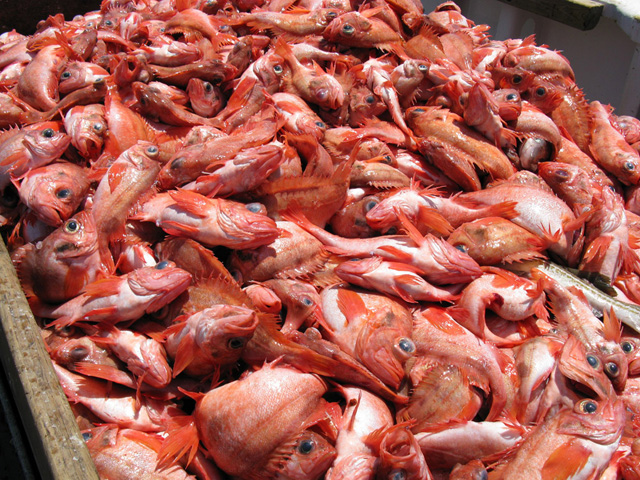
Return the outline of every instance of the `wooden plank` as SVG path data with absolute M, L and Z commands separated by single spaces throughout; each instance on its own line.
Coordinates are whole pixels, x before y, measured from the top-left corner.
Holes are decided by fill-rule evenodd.
M 591 0 L 498 0 L 504 3 L 540 15 L 581 30 L 589 30 L 594 28 L 602 15 L 604 9 L 604 5 L 598 2 Z
M 0 318 L 2 331 L 0 335 L 0 358 L 6 374 L 33 452 L 41 478 L 65 480 L 98 480 L 98 475 L 61 386 L 54 371 L 38 327 L 23 292 L 4 242 L 0 241 Z

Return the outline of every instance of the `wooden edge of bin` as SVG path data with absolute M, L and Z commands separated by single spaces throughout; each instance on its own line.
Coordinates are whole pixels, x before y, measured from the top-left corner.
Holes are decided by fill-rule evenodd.
M 4 242 L 0 238 L 0 318 L 2 329 L 0 336 L 0 359 L 32 450 L 41 478 L 67 480 L 91 480 L 99 478 L 74 416 L 54 370 L 40 332 L 22 289 Z

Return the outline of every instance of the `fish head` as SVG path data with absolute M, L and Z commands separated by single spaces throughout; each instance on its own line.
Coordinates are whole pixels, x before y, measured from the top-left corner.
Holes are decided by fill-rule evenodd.
M 272 464 L 279 464 L 276 468 L 279 474 L 284 478 L 295 480 L 303 480 L 320 478 L 332 464 L 337 455 L 335 447 L 322 435 L 312 430 L 308 429 L 295 437 L 294 442 L 289 442 L 277 449 L 268 462 L 266 469 L 269 470 Z
M 180 268 L 176 267 L 174 263 L 169 261 L 161 261 L 157 265 L 148 267 L 139 268 L 130 273 L 127 279 L 130 288 L 135 295 L 142 296 L 155 296 L 147 308 L 147 313 L 156 311 L 169 303 L 180 295 L 191 283 L 192 277 L 190 273 Z
M 394 479 L 401 478 L 408 480 L 417 480 L 425 478 L 429 478 L 429 469 L 419 444 L 406 422 L 397 424 L 387 429 L 381 439 L 378 447 L 379 451 L 380 464 L 378 475 L 382 478 Z
M 187 90 L 190 102 L 194 111 L 200 115 L 208 117 L 212 116 L 219 111 L 222 107 L 224 99 L 220 88 L 207 81 L 196 78 L 192 78 L 188 81 Z
M 198 346 L 216 359 L 220 363 L 231 363 L 239 358 L 242 351 L 253 334 L 259 322 L 258 317 L 253 310 L 243 307 L 231 305 L 217 305 L 206 309 L 201 312 L 195 330 L 195 341 Z
M 22 185 L 32 187 L 23 192 L 22 187 L 20 193 L 30 207 L 42 221 L 51 226 L 58 227 L 75 212 L 87 193 L 90 183 L 83 168 L 73 164 L 63 163 L 54 163 L 38 169 L 32 170 L 25 175 Z
M 262 212 L 260 203 L 243 204 L 238 202 L 226 201 L 221 205 L 218 225 L 229 239 L 237 239 L 237 249 L 250 249 L 269 244 L 276 240 L 279 235 L 279 230 L 274 220 Z
M 43 247 L 52 252 L 57 260 L 70 260 L 89 255 L 97 250 L 98 246 L 98 237 L 97 228 L 93 216 L 90 211 L 83 210 L 67 220 L 56 230 L 42 242 Z
M 51 351 L 50 354 L 53 360 L 71 370 L 74 370 L 75 364 L 79 362 L 104 363 L 108 362 L 113 364 L 113 360 L 105 360 L 108 356 L 106 351 L 100 348 L 86 336 L 76 338 L 71 338 L 61 344 Z
M 415 214 L 416 210 L 415 206 L 410 204 L 406 199 L 399 195 L 380 200 L 377 204 L 372 206 L 365 216 L 367 224 L 374 229 L 388 233 L 389 229 L 400 224 L 397 212 L 400 211 L 411 221 L 415 221 Z
M 349 122 L 351 125 L 358 126 L 364 123 L 365 120 L 379 115 L 386 111 L 387 107 L 380 97 L 378 96 L 365 85 L 357 85 L 352 88 L 349 93 Z
M 58 87 L 59 91 L 63 95 L 79 89 L 87 85 L 85 78 L 86 77 L 87 63 L 71 62 L 66 67 L 61 74 Z M 104 71 L 107 75 L 108 72 Z
M 628 374 L 634 376 L 640 374 L 640 339 L 633 337 L 624 337 L 624 335 L 621 339 L 620 345 L 627 358 L 628 368 Z
M 52 160 L 59 157 L 67 148 L 71 141 L 70 136 L 61 131 L 61 126 L 59 122 L 44 122 L 33 126 L 27 131 L 23 139 L 23 143 L 34 157 L 42 161 Z
M 617 392 L 623 392 L 628 376 L 628 359 L 626 355 L 619 344 L 612 342 L 605 342 L 607 343 L 600 346 L 600 359 L 602 363 L 604 372 L 611 381 L 614 387 Z
M 611 395 L 614 395 L 613 386 L 610 380 L 604 370 L 604 365 L 598 353 L 594 351 L 587 351 L 584 345 L 572 335 L 569 335 L 561 352 L 559 363 L 560 372 L 566 377 L 577 384 L 576 388 L 584 390 L 586 389 L 586 393 L 593 393 L 599 398 L 606 398 Z
M 525 99 L 545 113 L 549 114 L 560 105 L 563 100 L 562 87 L 551 82 L 540 76 L 535 76 L 531 83 L 531 84 L 523 95 Z
M 615 397 L 597 400 L 587 399 L 576 402 L 573 409 L 563 410 L 560 414 L 562 418 L 558 425 L 557 433 L 585 438 L 601 445 L 611 445 L 619 440 L 625 424 L 626 415 L 623 401 Z
M 344 91 L 340 83 L 331 75 L 323 74 L 325 75 L 319 75 L 311 79 L 308 83 L 308 96 L 309 100 L 316 104 L 333 110 L 338 108 L 343 105 L 345 97 Z
M 269 52 L 253 63 L 253 72 L 265 89 L 269 91 L 277 91 L 281 84 L 285 75 L 285 69 L 286 63 L 283 57 L 273 52 Z
M 519 92 L 523 92 L 527 90 L 532 83 L 535 77 L 533 72 L 517 67 L 497 67 L 492 70 L 492 77 L 497 87 L 504 89 L 514 89 Z
M 498 113 L 501 118 L 507 122 L 516 120 L 520 114 L 522 109 L 522 99 L 518 90 L 511 88 L 501 88 L 493 91 L 492 94 L 498 107 Z
M 343 14 L 331 21 L 323 31 L 323 37 L 328 41 L 340 44 L 351 45 L 355 42 L 364 34 L 371 30 L 372 26 L 371 22 L 363 15 L 355 11 L 351 11 Z
M 86 158 L 97 158 L 101 152 L 104 143 L 108 128 L 104 113 L 104 107 L 101 105 L 92 105 L 90 110 L 89 106 L 77 106 L 70 108 L 65 117 L 64 123 L 66 131 L 71 137 L 71 144 Z

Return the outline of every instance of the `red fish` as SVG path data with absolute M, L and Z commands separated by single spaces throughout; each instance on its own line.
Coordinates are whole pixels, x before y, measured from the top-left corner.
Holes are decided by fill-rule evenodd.
M 95 160 L 99 157 L 106 137 L 108 132 L 104 106 L 99 104 L 93 104 L 85 106 L 76 106 L 69 109 L 65 115 L 64 120 L 65 129 L 71 138 L 71 143 L 84 158 Z

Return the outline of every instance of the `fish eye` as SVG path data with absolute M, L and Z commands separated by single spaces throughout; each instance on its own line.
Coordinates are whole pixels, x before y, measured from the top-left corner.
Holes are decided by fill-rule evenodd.
M 418 70 L 423 71 L 421 72 L 426 72 L 428 70 L 428 66 L 425 64 L 419 64 L 418 66 Z
M 372 95 L 367 95 L 369 96 L 365 97 L 365 102 L 368 104 L 373 104 L 375 101 L 375 97 Z
M 70 197 L 71 195 L 71 190 L 67 188 L 65 188 L 56 192 L 56 194 L 55 194 L 58 199 L 66 199 Z
M 82 435 L 83 441 L 87 442 L 88 441 L 93 438 L 93 436 L 91 432 L 83 432 Z
M 587 355 L 586 358 L 587 361 L 591 367 L 596 368 L 600 365 L 599 359 L 596 356 L 592 355 Z
M 390 227 L 385 233 L 388 235 L 395 235 L 397 232 L 397 228 L 395 227 Z
M 627 341 L 623 342 L 622 341 L 621 347 L 624 353 L 631 353 L 634 349 L 634 347 L 632 343 Z
M 507 101 L 513 101 L 517 100 L 518 96 L 514 93 L 510 93 L 512 94 L 509 94 L 505 97 Z
M 54 131 L 52 128 L 48 128 L 44 130 L 43 129 L 42 135 L 47 138 L 49 138 L 53 137 L 55 132 Z
M 185 158 L 184 157 L 180 157 L 175 159 L 171 162 L 171 164 L 170 168 L 173 170 L 182 168 L 182 167 L 185 162 Z
M 512 77 L 512 83 L 517 85 L 517 84 L 521 83 L 523 79 L 521 75 L 517 74 Z
M 404 469 L 394 469 L 388 473 L 388 480 L 406 480 L 407 476 L 406 470 Z
M 314 303 L 312 299 L 306 296 L 302 298 L 301 302 L 306 306 L 310 306 Z
M 632 161 L 628 161 L 624 163 L 624 169 L 628 171 L 632 171 L 635 170 L 635 165 Z
M 62 73 L 61 76 L 62 79 L 67 79 L 71 77 L 71 72 L 67 71 L 66 71 Z
M 155 269 L 160 270 L 165 269 L 168 265 L 169 267 L 169 262 L 165 260 L 160 262 L 155 265 Z
M 159 150 L 157 146 L 154 145 L 147 147 L 146 152 L 147 154 L 153 156 L 157 154 L 158 154 Z
M 467 250 L 467 246 L 463 245 L 464 244 L 454 245 L 455 248 L 463 253 L 467 253 L 468 249 Z
M 104 25 L 109 26 L 113 26 L 113 22 L 110 20 L 106 20 L 104 23 Z
M 412 111 L 415 113 L 424 113 L 425 111 L 425 110 L 421 108 L 417 108 Z
M 560 169 L 556 171 L 556 176 L 563 180 L 565 180 L 569 178 L 569 176 L 570 176 L 568 171 L 564 169 Z
M 213 86 L 212 84 L 208 82 L 204 82 L 204 88 L 207 93 L 211 93 L 213 90 Z
M 337 13 L 338 12 L 330 11 L 326 13 L 326 18 L 331 19 L 333 19 L 337 17 Z
M 230 339 L 227 343 L 227 346 L 231 349 L 236 350 L 244 347 L 245 343 L 246 343 L 246 339 L 241 337 L 235 337 Z
M 579 410 L 584 413 L 592 414 L 596 412 L 598 407 L 597 403 L 595 401 L 591 400 L 583 400 L 579 405 Z
M 301 441 L 297 448 L 298 451 L 302 454 L 307 455 L 311 453 L 314 449 L 315 447 L 315 443 L 313 440 L 309 439 L 304 439 L 306 440 Z
M 259 213 L 262 209 L 262 204 L 255 202 L 254 203 L 250 203 L 246 205 L 246 207 L 250 212 L 255 213 Z
M 605 366 L 605 368 L 607 375 L 612 377 L 616 377 L 618 376 L 620 372 L 619 368 L 617 364 L 613 362 L 608 362 Z
M 89 351 L 86 347 L 82 346 L 79 346 L 74 348 L 69 352 L 71 360 L 74 362 L 80 361 L 84 359 L 88 356 L 89 352 Z
M 466 102 L 466 95 L 461 95 L 458 101 L 461 106 L 464 106 Z
M 348 36 L 351 36 L 355 32 L 355 28 L 351 25 L 349 24 L 345 24 L 342 28 L 342 33 Z
M 219 31 L 225 31 L 229 30 L 229 26 L 225 24 L 224 24 L 219 27 Z
M 76 233 L 80 228 L 80 223 L 73 219 L 68 221 L 67 222 L 64 227 L 64 230 L 68 233 Z
M 276 65 L 273 67 L 273 71 L 277 74 L 279 74 L 283 72 L 283 67 L 280 65 Z
M 98 133 L 102 131 L 103 127 L 104 126 L 100 123 L 96 123 L 91 127 Z
M 146 106 L 148 102 L 146 95 L 143 95 L 139 100 L 140 104 L 144 106 Z
M 364 208 L 365 212 L 369 212 L 371 210 L 379 203 L 377 199 L 371 199 L 365 203 Z
M 326 127 L 325 123 L 321 121 L 317 121 L 316 123 L 315 121 L 315 125 L 320 128 L 324 128 Z
M 391 155 L 387 154 L 388 155 L 384 155 L 383 158 L 384 159 L 386 163 L 390 164 L 392 162 L 392 158 Z
M 399 348 L 404 352 L 407 353 L 413 353 L 415 350 L 415 344 L 410 339 L 406 338 L 402 338 L 398 343 Z
M 535 92 L 536 95 L 540 97 L 544 96 L 546 93 L 546 88 L 542 87 L 538 87 Z

